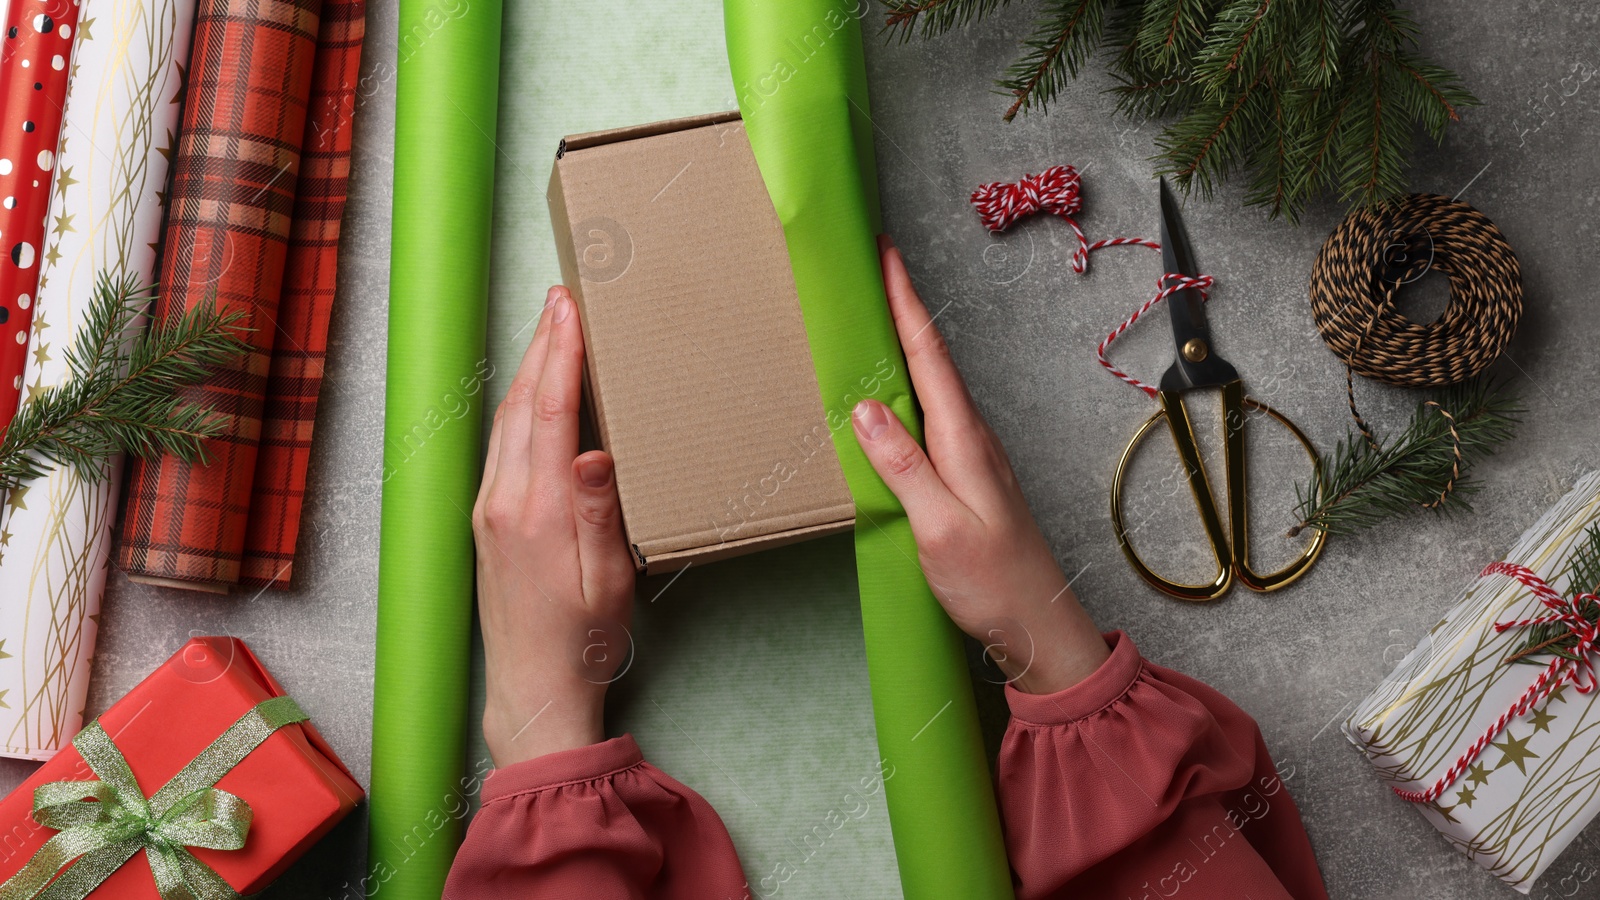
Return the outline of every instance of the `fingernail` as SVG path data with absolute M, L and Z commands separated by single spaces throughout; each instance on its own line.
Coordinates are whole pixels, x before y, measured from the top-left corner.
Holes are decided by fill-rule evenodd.
M 868 440 L 877 440 L 888 427 L 886 408 L 882 404 L 871 401 L 862 400 L 854 409 L 852 418 L 858 434 Z
M 547 310 L 553 306 L 557 298 L 561 295 L 561 291 L 559 287 L 552 287 L 547 292 L 546 301 L 543 308 Z
M 605 487 L 609 480 L 611 467 L 604 461 L 599 459 L 588 459 L 580 463 L 578 467 L 579 478 L 586 487 L 596 489 Z
M 557 298 L 553 307 L 554 322 L 559 323 L 563 322 L 567 317 L 570 312 L 572 304 L 569 298 L 565 296 L 561 296 Z

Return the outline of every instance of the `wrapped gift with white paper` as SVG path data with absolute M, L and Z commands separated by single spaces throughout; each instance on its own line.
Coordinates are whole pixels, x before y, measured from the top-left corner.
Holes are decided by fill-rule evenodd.
M 195 0 L 83 0 L 59 148 L 51 233 L 45 245 L 24 383 L 24 404 L 70 375 L 65 350 L 84 325 L 98 277 L 152 282 L 167 176 L 195 11 Z M 122 460 L 108 459 L 98 481 L 64 465 L 0 497 L 0 756 L 46 760 L 65 747 L 82 727 L 101 600 L 110 563 L 110 541 Z
M 1527 530 L 1501 563 L 1492 564 L 1466 589 L 1448 613 L 1345 722 L 1344 731 L 1400 797 L 1410 801 L 1454 846 L 1523 894 L 1600 810 L 1600 691 L 1593 691 L 1596 627 L 1591 585 L 1571 585 L 1573 556 L 1590 542 L 1586 530 L 1600 522 L 1600 471 L 1589 474 Z M 1544 651 L 1528 654 L 1530 628 L 1558 629 L 1575 652 L 1565 656 Z M 1520 654 L 1537 665 L 1508 662 Z

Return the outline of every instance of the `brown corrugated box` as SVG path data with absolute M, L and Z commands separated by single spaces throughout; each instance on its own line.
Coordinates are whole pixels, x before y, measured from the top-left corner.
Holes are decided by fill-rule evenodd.
M 637 564 L 651 574 L 845 530 L 853 526 L 854 508 L 826 423 L 782 230 L 736 111 L 567 137 L 556 156 L 548 199 L 564 281 L 578 303 L 587 348 L 585 393 L 599 445 L 614 456 L 624 527 Z

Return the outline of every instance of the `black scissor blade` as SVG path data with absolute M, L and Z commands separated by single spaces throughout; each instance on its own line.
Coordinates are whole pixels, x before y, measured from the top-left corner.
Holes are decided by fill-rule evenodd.
M 1179 210 L 1178 203 L 1168 183 L 1163 176 L 1159 181 L 1161 218 L 1160 230 L 1163 264 L 1165 272 L 1193 276 L 1200 274 L 1194 260 L 1192 246 L 1189 241 Z
M 1193 250 L 1183 224 L 1176 199 L 1165 179 L 1160 178 L 1160 238 L 1164 273 L 1197 277 L 1199 273 L 1194 261 Z M 1202 298 L 1197 290 L 1185 289 L 1172 295 L 1167 302 L 1174 329 L 1174 339 L 1181 359 L 1183 347 L 1188 340 L 1198 338 L 1206 341 L 1209 346 L 1210 336 Z
M 1238 378 L 1234 368 L 1215 354 L 1202 296 L 1198 290 L 1190 288 L 1175 292 L 1166 301 L 1172 325 L 1176 352 L 1175 362 L 1162 379 L 1161 388 L 1165 390 L 1181 390 L 1194 387 L 1219 385 Z M 1164 273 L 1191 276 L 1200 275 L 1179 210 L 1176 198 L 1165 179 L 1160 178 L 1160 238 Z

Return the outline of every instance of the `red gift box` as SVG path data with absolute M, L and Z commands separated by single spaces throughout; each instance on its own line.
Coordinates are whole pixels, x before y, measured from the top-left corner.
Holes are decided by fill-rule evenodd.
M 263 701 L 286 693 L 241 639 L 224 637 L 194 638 L 96 720 L 124 756 L 146 797 L 150 797 L 229 727 Z M 281 726 L 214 785 L 245 800 L 254 812 L 245 846 L 233 851 L 193 847 L 188 850 L 242 894 L 252 894 L 266 887 L 349 812 L 365 794 L 312 724 L 305 722 Z M 35 788 L 50 781 L 89 781 L 97 777 L 75 749 L 68 746 L 42 766 L 0 803 L 0 882 L 17 872 L 56 831 L 35 823 L 32 814 Z M 92 896 L 157 900 L 159 895 L 142 849 L 104 881 Z

